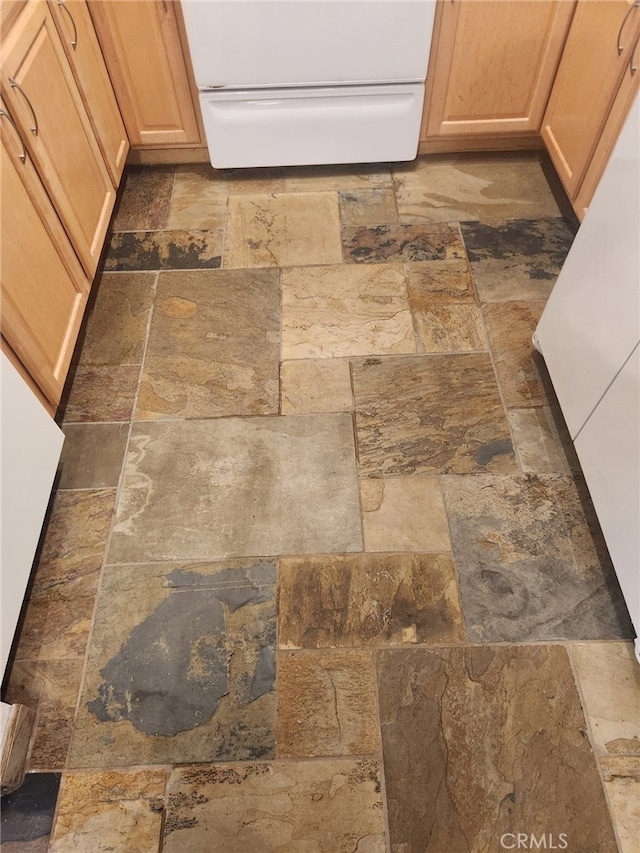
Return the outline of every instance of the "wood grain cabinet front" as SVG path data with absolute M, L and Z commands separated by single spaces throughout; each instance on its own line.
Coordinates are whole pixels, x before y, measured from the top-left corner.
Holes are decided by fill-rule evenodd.
M 29 374 L 52 413 L 59 402 L 91 285 L 78 260 L 36 171 L 21 135 L 4 105 L 0 103 L 0 167 L 2 186 L 0 197 L 0 236 L 2 247 L 2 264 L 0 268 L 2 296 L 0 327 L 3 338 Z
M 93 277 L 99 260 L 116 195 L 116 191 L 108 171 L 46 0 L 35 0 L 26 6 L 2 43 L 2 94 L 19 129 L 28 153 L 32 159 L 71 241 L 89 277 Z
M 88 8 L 85 0 L 49 0 L 49 7 L 57 27 L 68 59 L 112 181 L 116 188 L 119 184 L 125 164 L 129 146 L 128 138 Z
M 584 212 L 637 89 L 640 75 L 636 73 L 640 60 L 638 45 L 640 34 L 640 0 L 578 0 L 577 7 L 543 121 L 541 133 L 551 159 L 569 197 L 574 201 L 579 216 Z M 596 156 L 587 187 L 578 200 L 578 192 Z M 597 151 L 604 134 L 605 150 Z M 622 99 L 617 101 L 621 86 L 623 90 Z
M 181 12 L 179 5 L 169 0 L 90 0 L 89 7 L 131 143 L 133 148 L 202 145 L 190 73 L 190 61 L 186 57 L 181 34 Z
M 574 0 L 521 0 L 514 2 L 499 0 L 443 0 L 439 5 L 433 39 L 422 138 L 471 136 L 529 134 L 533 139 L 537 136 L 574 9 Z

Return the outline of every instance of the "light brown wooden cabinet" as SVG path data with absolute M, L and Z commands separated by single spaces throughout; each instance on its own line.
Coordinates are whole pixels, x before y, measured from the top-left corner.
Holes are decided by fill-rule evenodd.
M 499 0 L 445 0 L 439 4 L 435 25 L 422 138 L 528 134 L 533 138 L 537 136 L 574 9 L 574 0 L 521 0 L 514 2 Z
M 35 0 L 26 6 L 2 43 L 2 94 L 17 125 L 29 155 L 33 161 L 79 258 L 90 278 L 95 273 L 115 200 L 116 193 L 54 23 L 45 0 Z
M 22 139 L 16 128 L 11 126 L 10 117 L 1 103 L 2 113 L 0 120 L 0 167 L 2 186 L 0 198 L 0 237 L 2 244 L 1 284 L 2 290 L 2 310 L 0 322 L 2 336 L 24 367 L 43 396 L 51 412 L 58 405 L 90 288 L 90 282 L 83 270 L 36 171 Z
M 169 0 L 129 0 L 125 3 L 114 0 L 90 0 L 89 8 L 121 110 L 132 147 L 202 146 L 191 77 L 190 62 L 185 55 L 180 27 L 181 22 L 179 5 Z
M 119 185 L 129 148 L 129 142 L 88 8 L 85 0 L 49 0 L 49 7 L 55 22 L 68 59 L 112 181 L 115 187 Z
M 578 0 L 575 14 L 543 121 L 541 134 L 556 170 L 579 215 L 584 213 L 638 86 L 639 75 L 635 71 L 640 63 L 640 4 L 633 0 Z

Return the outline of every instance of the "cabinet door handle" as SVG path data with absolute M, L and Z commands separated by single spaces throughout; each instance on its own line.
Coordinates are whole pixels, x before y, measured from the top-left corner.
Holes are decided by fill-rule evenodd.
M 629 66 L 630 74 L 633 76 L 636 72 L 640 66 L 636 60 L 636 55 L 638 51 L 638 47 L 640 44 L 640 39 L 638 39 L 632 52 L 630 61 Z
M 22 152 L 17 155 L 22 163 L 26 163 L 26 148 L 23 141 L 19 131 L 15 123 L 9 113 L 2 109 L 0 109 L 0 117 L 5 117 L 9 122 L 13 128 L 19 140 L 22 147 Z
M 22 96 L 26 101 L 32 114 L 33 120 L 33 127 L 31 127 L 31 130 L 36 137 L 38 136 L 38 126 L 37 117 L 34 109 L 28 97 L 24 91 L 16 81 L 15 82 L 10 76 L 8 79 L 11 86 L 13 88 L 20 92 Z
M 77 28 L 72 14 L 71 12 L 62 0 L 58 0 L 58 6 L 65 11 L 71 22 L 73 30 L 73 38 L 70 43 L 74 50 L 77 48 L 78 40 Z
M 640 6 L 640 0 L 634 0 L 633 4 L 629 7 L 624 17 L 619 29 L 617 43 L 617 47 L 618 55 L 621 55 L 624 49 L 624 47 L 621 43 L 622 34 L 626 23 L 629 17 L 634 10 Z

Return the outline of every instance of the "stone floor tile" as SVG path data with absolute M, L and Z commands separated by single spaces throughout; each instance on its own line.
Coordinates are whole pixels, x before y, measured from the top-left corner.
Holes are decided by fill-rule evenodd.
M 461 223 L 461 228 L 474 281 L 482 302 L 533 299 L 544 299 L 549 296 L 575 235 L 561 217 L 536 220 L 519 219 L 493 225 L 478 223 Z
M 115 489 L 101 490 L 59 491 L 55 496 L 43 541 L 42 549 L 35 565 L 32 585 L 17 637 L 15 657 L 29 659 L 44 659 L 83 658 L 90 630 L 97 585 L 115 505 Z
M 631 755 L 640 756 L 640 668 L 635 657 L 633 643 L 587 643 L 570 645 L 570 654 L 583 699 L 583 707 L 590 724 L 595 752 L 605 755 Z
M 153 303 L 156 274 L 147 272 L 124 273 L 103 273 L 94 284 L 92 290 L 92 301 L 85 319 L 85 328 L 80 357 L 81 366 L 141 364 L 144 350 L 150 313 Z
M 619 853 L 637 853 L 640 834 L 640 757 L 634 756 L 611 756 L 599 759 L 612 816 L 619 841 Z
M 209 761 L 250 760 L 274 757 L 276 720 L 275 691 L 275 621 L 276 569 L 274 563 L 256 561 L 197 564 L 156 564 L 106 567 L 98 599 L 84 685 L 68 761 L 70 767 L 100 767 Z
M 394 194 L 391 188 L 378 187 L 371 189 L 362 189 L 356 188 L 339 192 L 339 200 L 342 225 L 357 226 L 365 226 L 385 224 L 399 221 Z
M 580 474 L 581 470 L 580 465 L 561 413 L 558 407 L 541 406 L 527 409 L 511 409 L 507 413 L 516 452 L 523 473 L 542 475 L 547 474 Z
M 70 374 L 60 410 L 63 415 L 63 422 L 93 422 L 128 421 L 132 415 L 141 369 L 141 365 L 126 365 L 122 366 L 85 367 L 79 366 Z
M 290 762 L 235 764 L 216 767 L 185 767 L 174 770 L 169 782 L 163 853 L 193 852 L 220 849 L 227 853 L 247 853 L 252 850 L 273 853 L 296 853 L 308 850 L 317 853 L 385 853 L 386 848 L 379 762 L 369 759 L 332 759 Z
M 431 306 L 434 302 L 443 303 L 477 303 L 476 296 L 468 263 L 466 259 L 449 260 L 414 263 L 409 262 L 405 264 L 411 310 L 421 310 Z
M 278 644 L 281 649 L 342 647 L 426 643 L 457 643 L 463 641 L 463 630 L 454 565 L 450 557 L 443 554 L 408 555 L 363 555 L 353 555 L 281 559 L 280 568 Z
M 285 169 L 285 188 L 287 192 L 347 191 L 383 188 L 392 189 L 392 181 L 389 167 L 384 164 L 331 164 L 333 165 L 289 167 Z
M 360 650 L 328 651 L 278 651 L 278 725 L 277 752 L 279 758 L 299 758 L 325 756 L 363 755 L 380 752 L 372 660 L 370 652 Z
M 532 337 L 544 307 L 544 301 L 524 301 L 485 304 L 482 309 L 490 345 L 494 357 L 498 379 L 506 408 L 540 407 L 554 400 L 553 390 L 542 357 L 533 346 Z
M 204 230 L 219 230 L 225 227 L 229 189 L 229 182 L 223 174 L 212 168 L 210 164 L 180 165 L 176 170 L 173 191 L 167 223 L 167 229 L 187 230 L 191 229 Z
M 439 221 L 451 222 L 472 220 L 489 221 L 498 219 L 559 216 L 559 210 L 544 174 L 538 155 L 489 154 L 485 155 L 463 155 L 456 157 L 420 158 L 410 163 L 393 166 L 392 172 L 395 185 L 399 213 L 402 222 Z
M 156 853 L 160 844 L 166 775 L 164 771 L 144 769 L 129 772 L 113 770 L 99 773 L 66 772 L 63 777 L 54 831 L 49 853 L 110 853 L 115 850 L 130 853 Z
M 282 272 L 282 354 L 284 359 L 333 357 L 376 354 L 416 353 L 416 347 L 405 278 L 401 267 L 397 265 L 379 265 L 374 268 L 337 265 L 294 268 Z
M 624 639 L 632 635 L 632 629 L 613 569 L 598 534 L 587 525 L 583 503 L 585 499 L 578 484 L 568 477 L 479 476 L 441 478 L 460 586 L 466 629 L 471 642 L 514 642 L 552 640 Z
M 461 239 L 458 225 L 436 223 L 424 225 L 393 224 L 364 227 L 345 226 L 342 230 L 342 239 L 345 263 L 370 263 L 440 261 L 462 259 L 466 258 L 464 246 Z
M 363 517 L 365 548 L 368 552 L 406 551 L 411 552 L 447 552 L 451 549 L 446 512 L 438 479 L 434 477 L 411 476 L 407 477 L 373 478 L 359 480 Z
M 63 428 L 65 439 L 60 460 L 60 478 L 58 482 L 58 489 L 97 489 L 117 487 L 123 463 L 128 435 L 129 423 L 84 423 L 78 424 L 64 423 Z
M 358 359 L 352 361 L 352 374 L 355 402 L 358 455 L 361 475 L 375 477 L 393 475 L 455 473 L 517 470 L 506 418 L 489 355 L 482 353 L 459 354 Z
M 347 359 L 322 359 L 284 361 L 281 365 L 280 383 L 281 391 L 281 411 L 282 415 L 333 412 L 351 412 L 353 408 L 353 396 L 351 388 L 350 367 Z
M 295 194 L 275 193 L 268 195 L 239 195 L 230 197 L 223 263 L 225 268 L 279 267 L 338 263 L 342 262 L 338 201 L 336 192 L 320 192 Z
M 115 232 L 111 237 L 103 262 L 105 271 L 146 271 L 169 270 L 212 269 L 221 267 L 223 230 L 195 230 Z
M 55 770 L 64 768 L 72 733 L 77 701 L 80 689 L 84 659 L 70 660 L 17 660 L 12 663 L 4 698 L 5 702 L 22 704 L 37 712 L 36 721 L 29 759 L 30 770 Z
M 61 777 L 60 773 L 29 773 L 20 788 L 14 792 L 2 798 L 2 814 L 0 820 L 0 831 L 2 853 L 48 853 L 50 836 Z
M 136 419 L 220 417 L 230 415 L 277 414 L 279 401 L 278 379 L 280 347 L 280 287 L 278 274 L 273 270 L 243 271 L 214 270 L 163 273 L 159 276 L 155 309 L 151 325 L 135 414 Z
M 285 169 L 281 167 L 262 167 L 258 168 L 247 168 L 222 170 L 227 180 L 230 195 L 251 195 L 283 192 L 285 188 Z
M 480 311 L 477 306 L 468 304 L 442 303 L 433 302 L 429 307 L 412 311 L 418 340 L 418 351 L 429 353 L 450 353 L 488 350 L 488 346 Z
M 112 221 L 112 228 L 117 231 L 157 230 L 166 227 L 174 179 L 175 166 L 157 166 L 152 169 L 147 166 L 131 166 L 126 169 L 119 193 L 118 201 Z
M 362 540 L 352 422 L 346 413 L 264 418 L 233 418 L 203 421 L 170 421 L 133 424 L 108 562 L 137 562 L 151 560 L 195 559 L 204 560 L 234 556 L 340 552 L 362 550 Z
M 558 646 L 516 646 L 508 647 L 384 650 L 376 653 L 384 762 L 392 853 L 447 853 L 455 851 L 497 851 L 514 842 L 509 833 L 524 833 L 527 839 L 545 837 L 544 846 L 562 850 L 561 844 L 574 853 L 616 853 L 617 848 L 596 764 L 585 733 L 585 723 L 565 649 Z

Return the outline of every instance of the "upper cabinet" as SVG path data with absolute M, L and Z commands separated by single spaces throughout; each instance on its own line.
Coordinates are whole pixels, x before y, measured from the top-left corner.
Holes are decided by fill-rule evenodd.
M 538 133 L 574 9 L 574 0 L 521 0 L 514 2 L 499 0 L 445 0 L 439 4 L 435 29 L 422 138 Z
M 91 0 L 89 8 L 122 113 L 132 147 L 153 146 L 184 146 L 201 144 L 201 140 L 190 74 L 190 64 L 185 55 L 184 41 L 181 37 L 181 12 L 178 5 L 170 0 L 129 0 L 123 3 L 116 0 Z
M 602 150 L 597 153 L 603 134 L 611 138 L 604 143 L 608 156 L 636 91 L 640 77 L 636 72 L 640 66 L 640 2 L 629 0 L 578 0 L 576 11 L 544 118 L 541 132 L 551 158 L 569 197 L 575 201 L 579 216 L 589 200 L 606 161 Z M 578 201 L 578 195 L 596 154 L 595 169 Z
M 82 97 L 112 180 L 115 186 L 119 184 L 129 148 L 126 132 L 88 9 L 85 0 L 49 0 L 49 7 L 59 32 L 70 65 Z
M 28 156 L 32 159 L 87 274 L 92 277 L 96 269 L 115 200 L 116 192 L 47 3 L 43 0 L 35 0 L 26 6 L 2 43 L 2 95 L 23 139 Z

